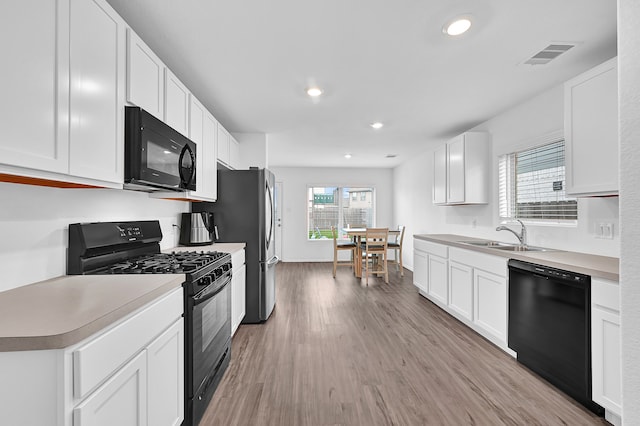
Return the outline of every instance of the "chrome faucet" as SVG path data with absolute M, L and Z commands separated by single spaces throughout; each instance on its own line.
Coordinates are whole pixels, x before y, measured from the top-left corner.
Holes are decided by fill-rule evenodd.
M 519 234 L 511 229 L 507 227 L 502 225 L 497 227 L 495 231 L 500 231 L 505 230 L 510 232 L 514 234 L 518 239 L 521 247 L 526 247 L 527 245 L 527 237 L 526 228 L 524 224 L 521 220 L 516 219 L 516 221 L 520 223 L 521 227 L 521 231 Z

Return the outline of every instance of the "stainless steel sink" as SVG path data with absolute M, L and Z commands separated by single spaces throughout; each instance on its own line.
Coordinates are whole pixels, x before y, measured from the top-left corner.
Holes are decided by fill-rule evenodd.
M 518 244 L 514 244 L 488 240 L 475 240 L 473 241 L 458 241 L 458 243 L 465 244 L 477 247 L 483 247 L 500 250 L 506 251 L 523 252 L 529 252 L 536 251 L 536 252 L 553 251 L 550 249 L 540 247 L 530 246 L 522 246 Z

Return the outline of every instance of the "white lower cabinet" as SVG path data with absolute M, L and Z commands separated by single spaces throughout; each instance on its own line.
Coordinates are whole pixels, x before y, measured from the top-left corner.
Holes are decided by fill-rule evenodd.
M 472 329 L 507 352 L 512 353 L 507 346 L 508 301 L 507 274 L 507 258 L 454 247 L 414 238 L 414 284 L 421 290 L 421 294 L 428 298 Z
M 184 328 L 183 319 L 180 319 L 147 347 L 148 386 L 148 425 L 164 425 L 179 426 L 183 420 L 184 414 Z
M 433 243 L 418 239 L 414 239 L 414 283 L 419 289 L 423 295 L 441 306 L 446 307 L 448 302 L 447 261 L 447 247 L 443 245 Z
M 592 361 L 592 400 L 605 408 L 607 420 L 614 424 L 620 424 L 622 409 L 621 351 L 620 316 L 620 305 L 619 284 L 615 282 L 593 278 L 591 286 L 591 305 Z
M 507 288 L 506 269 L 506 264 L 504 269 L 501 267 L 497 274 L 474 268 L 473 273 L 473 286 L 474 314 L 473 319 L 474 323 L 491 335 L 496 337 L 501 342 L 507 343 L 507 324 L 508 320 L 507 313 L 507 296 L 508 292 Z
M 428 277 L 427 273 L 428 267 L 428 253 L 420 250 L 414 246 L 413 282 L 420 292 L 426 295 L 428 291 L 428 287 L 427 283 Z
M 443 257 L 431 254 L 429 254 L 428 261 L 428 295 L 439 302 L 443 305 L 447 305 L 448 301 L 447 261 L 447 259 Z
M 147 352 L 144 350 L 123 367 L 101 387 L 73 410 L 73 426 L 109 426 L 113 425 L 126 426 L 138 426 L 148 424 L 147 419 Z
M 231 283 L 232 289 L 232 305 L 231 309 L 232 323 L 232 335 L 235 333 L 246 313 L 246 276 L 245 253 L 245 249 L 232 253 L 232 270 L 233 274 Z
M 30 426 L 50 425 L 63 426 L 179 426 L 184 418 L 184 354 L 183 289 L 177 288 L 144 306 L 118 322 L 74 345 L 63 349 L 14 352 L 0 352 L 0 375 L 4 384 L 0 387 L 2 424 Z
M 472 320 L 473 316 L 473 280 L 474 276 L 472 267 L 453 261 L 449 261 L 449 308 L 468 320 Z

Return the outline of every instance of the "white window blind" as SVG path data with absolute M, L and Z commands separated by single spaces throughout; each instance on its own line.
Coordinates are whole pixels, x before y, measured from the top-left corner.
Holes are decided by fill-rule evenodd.
M 499 203 L 500 217 L 504 219 L 524 219 L 548 221 L 577 221 L 577 202 L 575 198 L 566 197 L 565 188 L 565 161 L 564 140 L 559 140 L 538 147 L 501 156 L 499 162 Z

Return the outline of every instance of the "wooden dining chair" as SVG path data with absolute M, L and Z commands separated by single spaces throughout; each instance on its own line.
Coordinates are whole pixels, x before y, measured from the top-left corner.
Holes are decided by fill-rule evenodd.
M 395 239 L 395 241 L 388 243 L 388 249 L 394 251 L 394 258 L 393 263 L 395 263 L 402 277 L 404 276 L 403 266 L 402 259 L 402 251 L 404 234 L 405 230 L 405 226 L 399 225 L 398 229 L 400 233 Z
M 365 265 L 366 283 L 368 285 L 369 274 L 378 275 L 384 274 L 385 283 L 388 283 L 387 253 L 388 247 L 388 228 L 367 228 L 366 233 L 365 240 L 362 244 L 361 248 L 364 256 Z
M 331 227 L 333 242 L 334 249 L 333 268 L 333 278 L 337 277 L 336 276 L 337 265 L 349 265 L 354 269 L 354 264 L 356 244 L 353 242 L 347 242 L 338 244 L 337 237 L 337 231 L 334 225 Z M 349 261 L 342 261 L 338 260 L 338 253 L 342 250 L 348 250 L 351 252 Z

